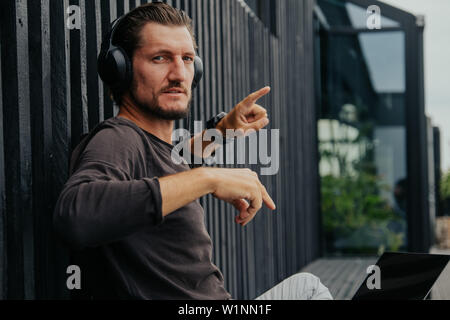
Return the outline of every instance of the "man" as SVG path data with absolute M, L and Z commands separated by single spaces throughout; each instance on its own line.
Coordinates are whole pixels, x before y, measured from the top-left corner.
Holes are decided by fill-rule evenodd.
M 149 3 L 133 10 L 118 22 L 111 42 L 130 58 L 133 73 L 129 83 L 112 86 L 112 95 L 120 107 L 118 116 L 107 120 L 94 129 L 74 151 L 71 163 L 71 175 L 58 200 L 54 214 L 54 226 L 68 242 L 79 248 L 92 248 L 90 268 L 97 267 L 94 281 L 100 281 L 99 274 L 103 277 L 102 285 L 111 287 L 102 291 L 94 291 L 89 294 L 96 298 L 153 299 L 231 299 L 230 294 L 225 290 L 222 273 L 211 261 L 211 240 L 205 228 L 203 210 L 198 199 L 208 194 L 233 204 L 239 212 L 235 221 L 243 226 L 249 224 L 263 204 L 275 211 L 275 204 L 258 178 L 257 174 L 247 169 L 198 168 L 192 169 L 185 164 L 177 164 L 171 160 L 173 121 L 188 116 L 195 70 L 194 65 L 196 47 L 190 19 L 185 13 L 163 3 Z M 244 131 L 251 129 L 258 130 L 268 124 L 267 112 L 255 102 L 271 90 L 266 87 L 248 96 L 214 127 L 224 134 L 227 128 Z M 325 291 L 319 283 L 301 292 L 310 295 L 320 289 L 319 295 Z

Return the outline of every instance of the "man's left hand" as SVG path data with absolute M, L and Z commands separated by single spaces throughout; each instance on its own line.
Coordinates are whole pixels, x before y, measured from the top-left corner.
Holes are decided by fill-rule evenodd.
M 224 118 L 220 121 L 216 127 L 225 136 L 227 129 L 233 129 L 238 136 L 247 135 L 248 130 L 258 131 L 268 125 L 269 121 L 266 109 L 256 103 L 256 101 L 270 92 L 271 88 L 269 87 L 264 87 L 248 96 L 234 107 L 232 111 Z

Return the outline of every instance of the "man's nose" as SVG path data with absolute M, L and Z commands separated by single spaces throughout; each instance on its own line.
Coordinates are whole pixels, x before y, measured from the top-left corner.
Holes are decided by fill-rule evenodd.
M 182 58 L 175 58 L 171 64 L 168 79 L 169 77 L 169 81 L 173 81 L 182 82 L 186 80 L 186 67 L 184 62 Z

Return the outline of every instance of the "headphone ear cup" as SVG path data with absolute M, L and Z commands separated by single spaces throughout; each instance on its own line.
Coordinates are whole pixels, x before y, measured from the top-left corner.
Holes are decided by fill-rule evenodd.
M 108 85 L 110 84 L 113 78 L 113 72 L 112 72 L 107 60 L 108 51 L 107 49 L 103 49 L 103 45 L 102 44 L 102 49 L 98 57 L 97 61 L 97 65 L 98 73 L 103 82 Z
M 195 89 L 198 85 L 203 75 L 203 63 L 200 57 L 199 56 L 195 56 L 194 61 L 194 67 L 195 71 L 194 78 L 192 85 L 192 89 Z
M 122 90 L 126 90 L 131 83 L 132 79 L 132 65 L 130 60 L 128 56 L 124 50 L 120 47 L 116 47 L 109 52 L 115 64 L 116 75 L 115 80 L 116 78 L 116 83 L 114 83 L 112 87 Z
M 131 62 L 127 55 L 123 49 L 119 47 L 115 47 L 105 53 L 100 53 L 98 61 L 98 72 L 101 78 L 110 88 L 115 89 L 124 90 L 128 87 L 131 82 L 132 78 L 132 71 Z

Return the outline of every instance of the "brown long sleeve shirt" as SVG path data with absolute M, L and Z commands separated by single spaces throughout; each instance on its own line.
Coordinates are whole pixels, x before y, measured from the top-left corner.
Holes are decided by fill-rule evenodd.
M 81 268 L 99 271 L 114 292 L 107 292 L 108 296 L 127 299 L 228 299 L 232 297 L 224 288 L 223 274 L 212 262 L 212 243 L 205 226 L 203 209 L 197 200 L 164 217 L 162 213 L 162 202 L 158 178 L 191 169 L 185 164 L 175 164 L 171 158 L 172 145 L 143 130 L 127 119 L 117 117 L 106 120 L 96 127 L 74 150 L 71 161 L 71 175 L 60 195 L 54 211 L 54 226 L 61 236 L 80 252 L 89 252 L 95 259 Z M 93 281 L 98 277 L 89 272 Z

